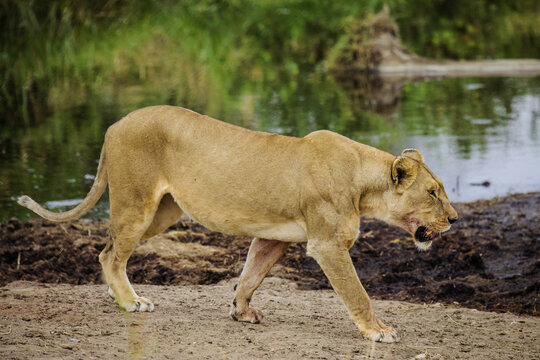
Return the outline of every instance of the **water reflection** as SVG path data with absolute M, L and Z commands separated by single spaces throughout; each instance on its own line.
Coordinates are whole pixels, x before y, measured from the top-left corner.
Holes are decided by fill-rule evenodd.
M 147 325 L 148 316 L 151 316 L 147 313 L 132 313 L 124 312 L 124 318 L 128 332 L 127 339 L 130 359 L 139 359 L 144 358 L 148 351 L 149 331 Z
M 379 115 L 387 116 L 394 113 L 403 95 L 403 88 L 406 84 L 411 82 L 411 79 L 403 77 L 388 77 L 384 78 L 370 74 L 358 73 L 356 74 L 336 74 L 335 77 L 338 83 L 348 96 L 353 108 L 356 113 L 361 113 L 367 110 Z
M 13 216 L 25 218 L 31 215 L 14 203 L 14 197 L 26 193 L 41 202 L 83 198 L 92 184 L 106 128 L 129 112 L 142 106 L 161 103 L 183 106 L 241 126 L 301 137 L 317 129 L 328 129 L 339 132 L 353 139 L 396 154 L 409 147 L 420 148 L 430 167 L 443 179 L 452 201 L 464 201 L 495 196 L 513 192 L 540 190 L 540 172 L 535 165 L 540 148 L 538 120 L 540 112 L 540 78 L 481 78 L 441 79 L 409 83 L 403 80 L 359 79 L 353 78 L 337 81 L 322 71 L 301 72 L 296 75 L 238 83 L 238 91 L 222 98 L 214 88 L 219 85 L 208 79 L 203 82 L 186 83 L 182 76 L 164 79 L 161 87 L 158 77 L 135 84 L 104 86 L 101 91 L 53 89 L 48 109 L 27 126 L 14 124 L 2 127 L 0 134 L 0 219 L 4 220 Z M 106 217 L 107 202 L 105 197 L 88 216 Z M 489 187 L 470 186 L 485 181 L 491 182 Z M 199 94 L 200 98 L 185 95 L 191 92 Z

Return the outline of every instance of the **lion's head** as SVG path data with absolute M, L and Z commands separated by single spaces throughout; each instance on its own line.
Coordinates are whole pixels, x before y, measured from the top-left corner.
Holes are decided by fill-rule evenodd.
M 386 201 L 390 211 L 390 222 L 407 230 L 412 236 L 418 248 L 425 250 L 431 246 L 432 240 L 442 232 L 449 230 L 451 226 L 458 218 L 457 212 L 451 205 L 445 192 L 443 184 L 424 163 L 424 159 L 418 150 L 406 149 L 394 160 L 391 170 L 391 179 L 394 187 L 387 193 Z

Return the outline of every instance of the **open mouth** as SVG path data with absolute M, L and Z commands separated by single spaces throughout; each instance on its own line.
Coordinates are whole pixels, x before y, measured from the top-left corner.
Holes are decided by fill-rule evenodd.
M 432 241 L 438 234 L 437 232 L 433 232 L 429 230 L 424 226 L 419 226 L 416 231 L 414 235 L 414 238 L 418 241 L 422 243 L 430 241 Z

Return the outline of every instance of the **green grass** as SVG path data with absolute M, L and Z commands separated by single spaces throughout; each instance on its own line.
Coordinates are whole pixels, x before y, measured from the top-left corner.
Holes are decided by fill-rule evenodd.
M 305 0 L 222 1 L 210 0 L 176 2 L 151 0 L 132 2 L 125 0 L 70 1 L 0 0 L 0 93 L 3 99 L 0 109 L 4 121 L 15 124 L 22 120 L 27 124 L 41 121 L 37 117 L 90 92 L 103 92 L 119 84 L 142 84 L 149 89 L 162 87 L 171 88 L 170 97 L 154 99 L 163 103 L 194 102 L 197 108 L 218 116 L 236 106 L 239 113 L 255 87 L 285 77 L 290 79 L 291 94 L 296 76 L 302 73 L 309 73 L 320 66 L 343 34 L 344 28 L 351 20 L 379 10 L 386 1 L 317 2 Z M 422 56 L 458 58 L 540 56 L 539 35 L 536 17 L 540 10 L 539 2 L 528 0 L 517 2 L 479 0 L 474 2 L 466 1 L 390 0 L 389 4 L 398 23 L 405 43 Z

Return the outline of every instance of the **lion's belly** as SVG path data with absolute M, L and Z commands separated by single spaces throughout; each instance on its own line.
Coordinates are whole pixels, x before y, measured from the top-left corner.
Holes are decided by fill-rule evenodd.
M 300 225 L 293 221 L 289 221 L 270 223 L 258 223 L 237 221 L 225 222 L 216 222 L 215 219 L 195 219 L 195 220 L 204 226 L 213 230 L 221 232 L 226 234 L 251 236 L 271 240 L 278 240 L 288 242 L 302 242 L 307 241 L 306 231 Z
M 244 228 L 247 234 L 253 236 L 260 238 L 278 240 L 290 242 L 302 242 L 307 241 L 306 232 L 300 225 L 293 221 L 269 224 L 253 224 L 245 225 Z
M 194 209 L 189 209 L 189 206 L 183 208 L 185 214 L 197 222 L 209 229 L 231 235 L 242 235 L 274 240 L 290 242 L 302 242 L 307 241 L 307 237 L 305 228 L 295 221 L 277 218 L 272 220 L 268 219 L 268 221 L 242 218 L 236 218 L 230 214 L 225 216 L 226 212 L 199 212 Z

